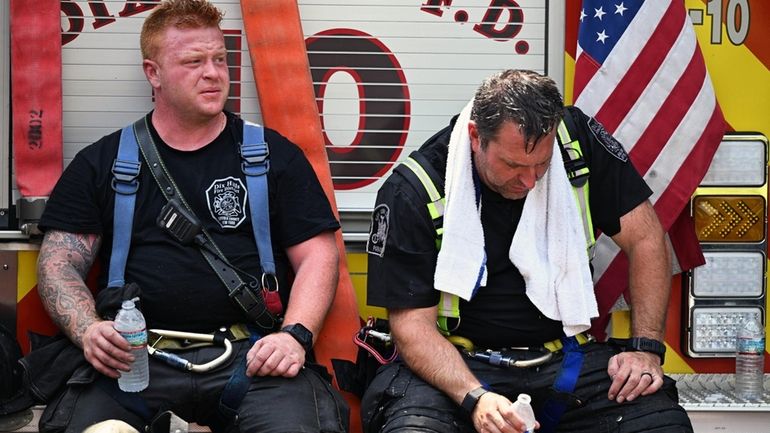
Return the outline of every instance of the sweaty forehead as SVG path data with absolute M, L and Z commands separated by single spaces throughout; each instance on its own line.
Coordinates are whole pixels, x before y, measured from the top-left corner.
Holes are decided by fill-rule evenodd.
M 510 122 L 506 122 L 498 131 L 497 135 L 490 142 L 494 144 L 501 152 L 518 161 L 530 163 L 547 161 L 551 156 L 555 138 L 555 131 L 551 132 L 535 142 L 526 140 L 521 130 L 517 124 Z
M 185 47 L 214 48 L 224 48 L 224 37 L 221 31 L 216 28 L 182 28 L 170 27 L 163 33 L 161 49 L 164 45 L 170 47 L 177 48 L 181 46 Z

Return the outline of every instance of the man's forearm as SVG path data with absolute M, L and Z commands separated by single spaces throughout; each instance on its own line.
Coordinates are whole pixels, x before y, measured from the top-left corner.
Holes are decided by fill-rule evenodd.
M 390 312 L 390 320 L 394 338 L 400 355 L 412 371 L 430 384 L 444 392 L 459 405 L 468 392 L 482 385 L 468 368 L 461 355 L 457 349 L 437 331 L 435 319 L 422 320 L 424 308 L 420 310 L 399 310 Z
M 333 233 L 329 232 L 320 235 L 297 246 L 289 248 L 287 252 L 295 272 L 289 303 L 286 307 L 284 324 L 301 323 L 313 332 L 314 338 L 318 336 L 327 313 L 333 303 L 339 278 L 339 255 Z
M 651 240 L 642 242 L 629 257 L 629 280 L 632 310 L 632 335 L 656 339 L 662 341 L 664 337 L 666 316 L 671 287 L 671 268 L 669 255 L 664 241 L 655 241 Z
M 42 244 L 38 260 L 38 292 L 44 307 L 53 321 L 76 345 L 82 347 L 82 337 L 88 326 L 100 319 L 96 313 L 94 299 L 84 280 L 92 264 L 102 239 L 96 235 L 73 234 L 57 231 L 47 233 Z

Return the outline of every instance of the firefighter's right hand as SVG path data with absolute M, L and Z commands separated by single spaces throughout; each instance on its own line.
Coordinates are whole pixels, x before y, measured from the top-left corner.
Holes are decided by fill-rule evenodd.
M 526 425 L 513 410 L 512 402 L 504 396 L 491 392 L 487 392 L 481 396 L 472 414 L 472 420 L 475 428 L 478 433 L 522 433 L 526 432 Z M 535 428 L 540 428 L 538 423 Z
M 96 321 L 87 327 L 82 338 L 82 346 L 86 360 L 99 372 L 109 377 L 117 379 L 120 375 L 120 371 L 130 371 L 130 363 L 135 359 L 130 351 L 130 344 L 113 328 L 114 322 L 110 321 Z

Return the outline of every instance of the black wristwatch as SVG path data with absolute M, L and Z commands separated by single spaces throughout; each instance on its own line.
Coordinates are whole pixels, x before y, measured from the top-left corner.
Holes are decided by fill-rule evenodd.
M 302 345 L 306 352 L 308 352 L 312 349 L 313 341 L 313 333 L 300 323 L 296 323 L 285 326 L 281 328 L 281 332 L 285 332 L 292 336 L 296 340 Z
M 626 350 L 631 351 L 637 351 L 653 353 L 660 357 L 661 365 L 664 363 L 666 348 L 665 344 L 657 340 L 640 337 L 629 338 L 626 345 Z
M 461 407 L 466 410 L 468 414 L 472 414 L 475 408 L 478 403 L 481 396 L 489 391 L 482 387 L 479 387 L 467 393 L 462 402 Z

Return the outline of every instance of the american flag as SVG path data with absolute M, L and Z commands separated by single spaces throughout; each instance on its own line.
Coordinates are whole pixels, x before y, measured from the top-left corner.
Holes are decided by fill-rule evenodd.
M 681 251 L 696 249 L 696 258 L 703 259 L 691 226 L 684 224 L 684 232 L 675 233 L 672 229 L 685 208 L 693 192 L 702 180 L 725 131 L 725 124 L 690 21 L 682 0 L 626 0 L 622 1 L 584 0 L 580 15 L 574 85 L 575 105 L 594 117 L 623 144 L 634 165 L 654 192 L 650 198 L 664 228 L 668 231 L 683 270 L 693 263 L 683 263 Z M 593 265 L 600 315 L 605 316 L 628 285 L 628 259 L 606 235 L 598 239 Z

